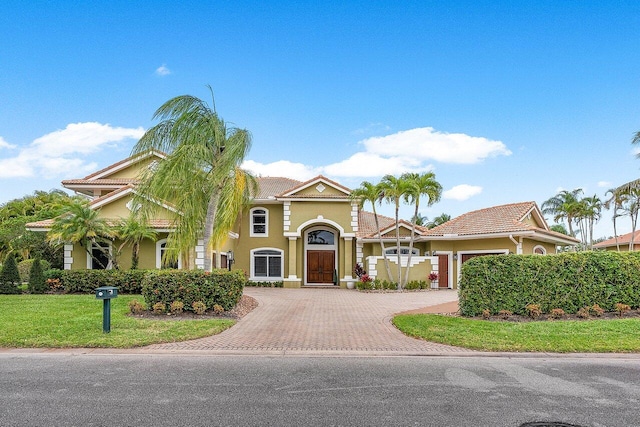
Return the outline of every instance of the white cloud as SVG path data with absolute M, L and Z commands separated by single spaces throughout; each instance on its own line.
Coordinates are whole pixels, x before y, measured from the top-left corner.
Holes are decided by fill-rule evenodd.
M 16 157 L 0 159 L 0 178 L 8 178 L 42 176 L 46 178 L 68 175 L 71 170 L 75 174 L 87 173 L 95 170 L 96 164 L 92 162 L 87 162 L 85 157 L 108 147 L 113 147 L 124 140 L 139 139 L 144 133 L 144 128 L 125 128 L 92 122 L 70 124 L 64 129 L 52 132 L 36 139 L 29 146 L 22 148 Z
M 382 123 L 371 123 L 366 126 L 362 128 L 357 129 L 351 132 L 354 135 L 372 134 L 383 131 L 384 132 L 391 130 L 391 127 Z
M 450 189 L 443 192 L 442 197 L 445 199 L 451 199 L 459 201 L 463 201 L 481 193 L 483 188 L 479 186 L 474 186 L 466 184 L 462 184 L 453 187 Z
M 430 127 L 412 129 L 381 137 L 374 137 L 361 141 L 367 152 L 386 157 L 408 157 L 425 161 L 433 160 L 444 163 L 465 164 L 472 164 L 480 162 L 487 158 L 503 155 L 507 156 L 513 153 L 500 141 L 490 140 L 483 137 L 476 137 L 458 133 L 446 133 L 435 131 Z
M 252 160 L 247 160 L 242 163 L 242 168 L 245 169 L 258 176 L 283 177 L 305 181 L 318 175 L 322 172 L 317 168 L 305 165 L 301 163 L 296 163 L 284 160 L 274 162 L 266 164 L 257 162 Z
M 406 172 L 425 172 L 433 169 L 432 165 L 423 165 L 419 159 L 408 157 L 400 157 L 398 156 L 386 158 L 377 154 L 366 152 L 359 152 L 343 161 L 322 167 L 323 172 L 329 176 L 350 177 L 375 177 L 390 174 L 395 175 Z
M 155 70 L 155 74 L 159 76 L 164 76 L 168 75 L 172 73 L 170 69 L 166 67 L 166 64 L 163 64 Z
M 4 138 L 0 136 L 0 149 L 4 148 L 8 149 L 12 149 L 17 147 L 16 146 L 8 143 Z
M 611 188 L 612 184 L 611 182 L 607 181 L 599 181 L 597 184 L 598 187 L 601 188 Z

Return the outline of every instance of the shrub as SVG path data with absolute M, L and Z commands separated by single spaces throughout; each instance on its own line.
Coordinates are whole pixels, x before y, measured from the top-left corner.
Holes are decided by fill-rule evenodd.
M 218 304 L 215 304 L 213 307 L 213 311 L 216 315 L 220 315 L 221 314 L 225 311 L 223 307 Z
M 595 304 L 589 308 L 591 313 L 592 314 L 597 317 L 601 317 L 604 313 L 605 311 L 597 304 Z
M 490 318 L 491 317 L 491 313 L 490 310 L 486 309 L 483 309 L 482 313 L 482 317 L 486 320 Z
M 505 309 L 498 311 L 499 316 L 504 320 L 508 320 L 513 314 L 513 312 L 509 310 L 503 310 Z
M 585 319 L 588 319 L 590 316 L 590 307 L 583 307 L 579 309 L 577 313 L 577 317 Z
M 153 303 L 152 309 L 153 307 L 153 312 L 156 314 L 161 314 L 165 313 L 166 309 L 166 305 L 162 302 L 158 302 L 154 304 Z
M 31 267 L 29 275 L 28 286 L 29 292 L 36 294 L 41 294 L 46 292 L 48 288 L 42 267 L 41 259 L 37 258 L 31 263 Z
M 198 315 L 203 315 L 205 312 L 207 307 L 206 306 L 202 301 L 194 301 L 192 305 L 193 311 Z
M 282 288 L 283 286 L 283 281 L 247 281 L 244 286 L 251 287 L 267 287 Z
M 129 301 L 128 305 L 130 313 L 136 315 L 142 314 L 145 310 L 145 306 L 136 299 L 133 300 Z
M 15 260 L 14 255 L 8 255 L 6 258 L 1 270 L 0 271 L 0 294 L 16 294 L 20 293 L 20 289 L 18 287 L 21 283 L 19 274 Z
M 527 312 L 527 315 L 533 319 L 537 319 L 542 313 L 542 312 L 539 305 L 537 304 L 528 304 L 525 308 Z
M 22 261 L 17 264 L 18 269 L 21 280 L 24 283 L 28 283 L 30 279 L 30 271 L 36 259 L 28 259 Z M 41 266 L 43 271 L 49 270 L 51 267 L 49 261 L 40 259 Z
M 618 314 L 619 317 L 623 317 L 624 314 L 630 311 L 630 309 L 631 309 L 629 305 L 621 303 L 616 303 L 615 305 L 615 309 Z
M 554 319 L 560 319 L 564 317 L 565 317 L 566 314 L 564 310 L 560 308 L 555 308 L 550 311 L 549 316 Z
M 242 295 L 245 282 L 244 274 L 240 271 L 216 270 L 210 273 L 199 270 L 149 270 L 144 277 L 142 284 L 142 294 L 148 306 L 152 306 L 157 302 L 168 304 L 174 301 L 183 301 L 185 310 L 193 310 L 193 302 L 202 301 L 206 307 L 212 307 L 217 303 L 227 311 L 235 307 Z
M 542 312 L 547 313 L 553 308 L 561 308 L 567 313 L 576 313 L 580 308 L 597 304 L 607 311 L 613 311 L 616 301 L 635 307 L 640 306 L 640 252 L 589 251 L 576 253 L 570 252 L 547 256 L 527 255 L 508 255 L 476 257 L 464 263 L 459 284 L 459 300 L 461 313 L 465 316 L 478 316 L 485 307 L 495 313 L 503 309 L 524 315 L 526 305 L 533 301 L 540 305 Z
M 61 280 L 57 278 L 50 278 L 46 280 L 46 282 L 50 293 L 61 293 L 64 289 Z
M 170 312 L 175 315 L 182 314 L 184 308 L 184 304 L 180 301 L 173 301 L 170 305 Z

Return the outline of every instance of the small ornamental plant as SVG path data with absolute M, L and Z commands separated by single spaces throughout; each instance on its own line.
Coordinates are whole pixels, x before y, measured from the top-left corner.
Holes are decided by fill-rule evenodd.
M 590 313 L 593 315 L 597 317 L 601 317 L 604 313 L 604 309 L 601 308 L 598 304 L 594 304 L 594 305 L 590 307 Z
M 525 308 L 526 311 L 529 317 L 533 319 L 537 319 L 542 313 L 540 306 L 541 305 L 535 304 L 528 304 Z
M 489 309 L 483 309 L 482 314 L 483 319 L 487 320 L 491 317 L 491 313 Z
M 554 319 L 560 319 L 566 316 L 564 315 L 566 314 L 564 310 L 560 308 L 555 308 L 550 311 L 549 316 Z
M 576 314 L 578 318 L 587 319 L 590 317 L 590 307 L 583 307 L 579 309 Z
M 438 279 L 438 274 L 436 272 L 432 272 L 428 275 L 428 279 L 431 281 L 439 280 Z
M 192 305 L 193 311 L 198 315 L 203 315 L 205 312 L 207 307 L 206 306 L 202 301 L 195 301 Z
M 145 309 L 144 305 L 137 300 L 135 299 L 128 302 L 128 305 L 130 313 L 135 315 L 139 315 L 143 313 Z
M 173 301 L 170 305 L 170 310 L 171 314 L 177 315 L 182 314 L 184 307 L 184 303 L 180 301 Z
M 356 263 L 354 270 L 355 275 L 362 281 L 362 277 L 366 275 L 367 275 L 367 271 L 364 270 L 362 266 L 358 263 Z
M 360 277 L 360 281 L 364 283 L 367 283 L 372 281 L 371 277 L 367 274 L 365 273 Z
M 63 292 L 64 288 L 60 279 L 56 278 L 50 278 L 52 279 L 47 279 L 47 284 L 51 293 L 58 293 Z
M 630 307 L 629 305 L 621 303 L 616 303 L 615 306 L 615 310 L 617 313 L 619 317 L 623 317 L 625 313 L 629 312 L 631 308 Z
M 217 304 L 216 303 L 213 307 L 213 310 L 214 314 L 219 315 L 223 314 L 225 310 L 224 309 L 221 305 Z
M 161 314 L 165 313 L 166 309 L 166 305 L 165 304 L 161 302 L 158 302 L 153 305 L 153 312 L 156 314 Z
M 513 312 L 509 310 L 500 310 L 498 313 L 503 320 L 508 320 L 513 314 Z

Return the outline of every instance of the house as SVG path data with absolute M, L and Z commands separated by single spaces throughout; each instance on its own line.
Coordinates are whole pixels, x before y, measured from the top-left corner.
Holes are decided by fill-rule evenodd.
M 614 237 L 603 241 L 593 245 L 593 250 L 625 251 L 629 251 L 632 235 L 633 237 L 633 250 L 636 251 L 640 250 L 640 230 L 638 230 L 633 233 L 628 233 L 623 235 L 619 235 L 617 239 Z
M 399 224 L 401 244 L 397 248 L 395 219 L 378 215 L 380 231 L 376 227 L 374 214 L 358 209 L 358 204 L 349 197 L 351 189 L 322 175 L 304 182 L 282 177 L 258 177 L 259 192 L 254 197 L 250 209 L 240 217 L 226 242 L 212 253 L 213 267 L 242 269 L 251 281 L 282 281 L 285 287 L 320 286 L 350 287 L 357 279 L 353 273 L 356 263 L 362 265 L 371 277 L 389 280 L 380 243 L 382 239 L 393 279 L 399 265 L 406 267 L 409 262 L 409 241 L 413 231 L 415 241 L 410 262 L 410 280 L 426 280 L 431 272 L 438 272 L 437 288 L 456 288 L 461 264 L 474 256 L 512 253 L 521 254 L 540 254 L 555 253 L 557 245 L 576 245 L 577 239 L 551 231 L 535 202 L 516 203 L 470 212 L 430 230 L 401 220 Z M 83 178 L 61 181 L 64 187 L 91 198 L 90 207 L 99 211 L 102 217 L 114 221 L 128 216 L 136 207 L 133 201 L 140 173 L 163 160 L 166 155 L 156 152 L 150 152 L 143 155 L 127 158 Z M 162 261 L 168 236 L 175 228 L 174 222 L 180 215 L 179 207 L 164 201 L 158 201 L 157 216 L 148 224 L 158 232 L 156 241 L 144 240 L 140 248 L 139 268 L 204 268 L 204 241 L 195 242 L 192 253 L 182 254 L 177 264 L 167 265 Z M 103 268 L 78 244 L 65 246 L 65 269 Z M 30 230 L 47 231 L 52 226 L 53 219 L 26 224 Z M 130 248 L 125 248 L 119 259 L 121 268 L 129 268 Z M 101 250 L 91 247 L 93 254 L 99 258 Z M 115 241 L 108 248 L 118 247 L 121 242 Z

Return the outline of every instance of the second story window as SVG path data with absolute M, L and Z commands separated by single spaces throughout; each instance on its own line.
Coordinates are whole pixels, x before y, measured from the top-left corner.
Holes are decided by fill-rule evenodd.
M 253 237 L 268 237 L 268 210 L 261 208 L 255 208 L 251 210 L 250 222 L 251 220 L 250 229 L 250 235 Z

